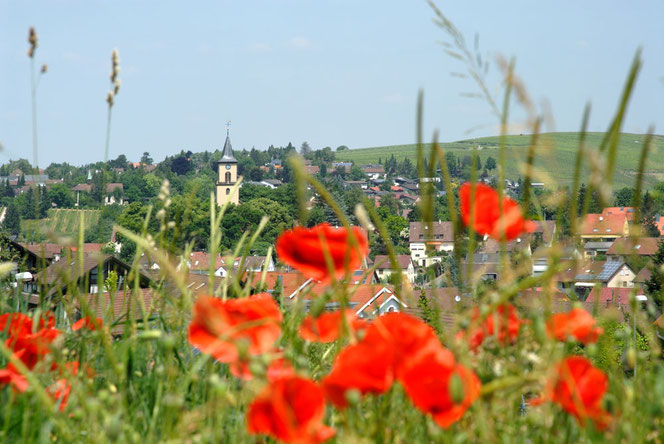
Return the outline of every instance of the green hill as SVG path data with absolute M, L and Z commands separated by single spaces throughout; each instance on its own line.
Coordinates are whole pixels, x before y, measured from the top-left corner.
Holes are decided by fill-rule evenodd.
M 575 157 L 578 147 L 579 133 L 541 133 L 536 153 L 535 166 L 546 176 L 533 179 L 543 182 L 548 186 L 555 184 L 572 184 Z M 640 153 L 645 136 L 636 134 L 622 133 L 619 144 L 614 175 L 614 189 L 634 185 Z M 336 159 L 343 161 L 353 161 L 358 164 L 378 163 L 379 159 L 384 161 L 393 154 L 399 160 L 407 157 L 416 162 L 416 144 L 367 148 L 336 152 Z M 453 153 L 457 156 L 471 155 L 473 147 L 480 145 L 479 155 L 483 163 L 490 155 L 498 161 L 499 137 L 485 137 L 442 144 L 445 150 Z M 531 139 L 531 135 L 513 135 L 506 137 L 507 157 L 506 173 L 508 178 L 517 178 L 520 174 L 520 167 L 525 161 L 529 144 Z M 664 179 L 664 136 L 654 136 L 646 167 L 645 186 L 649 188 Z M 597 149 L 605 133 L 588 133 L 586 139 L 587 146 Z M 586 159 L 582 181 L 586 182 L 590 170 Z M 431 144 L 425 144 L 427 149 Z
M 81 215 L 83 215 L 85 229 L 97 225 L 99 222 L 101 212 L 97 210 L 54 209 L 48 212 L 48 218 L 39 220 L 23 220 L 21 228 L 21 236 L 29 240 L 36 241 L 44 240 L 47 234 L 53 233 L 59 236 L 68 236 L 77 239 Z

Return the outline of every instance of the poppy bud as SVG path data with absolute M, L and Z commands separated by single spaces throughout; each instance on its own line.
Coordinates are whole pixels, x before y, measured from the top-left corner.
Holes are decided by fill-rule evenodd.
M 636 353 L 635 348 L 631 347 L 627 350 L 626 357 L 626 361 L 630 368 L 634 369 L 636 362 Z
M 252 375 L 259 377 L 263 376 L 266 374 L 266 370 L 264 365 L 260 362 L 257 360 L 252 360 L 249 364 L 249 369 Z
M 318 298 L 314 300 L 310 308 L 310 316 L 311 316 L 315 318 L 319 316 L 324 310 L 327 302 L 327 298 L 323 297 L 322 298 Z
M 346 391 L 345 395 L 347 402 L 348 400 L 349 405 L 355 405 L 359 403 L 361 399 L 361 393 L 356 389 L 351 389 L 347 391 Z
M 454 404 L 459 404 L 463 402 L 465 397 L 464 387 L 463 386 L 463 382 L 457 373 L 451 375 L 449 382 L 449 391 L 450 397 Z

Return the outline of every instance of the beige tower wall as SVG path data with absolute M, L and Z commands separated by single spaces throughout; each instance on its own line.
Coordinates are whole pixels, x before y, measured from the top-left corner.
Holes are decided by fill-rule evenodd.
M 228 164 L 219 164 L 218 167 L 218 182 L 226 183 L 225 182 L 225 178 L 226 172 L 230 172 L 231 174 L 231 183 L 233 183 L 237 182 L 237 165 L 235 164 L 230 164 L 232 169 L 228 170 L 227 171 L 225 166 Z
M 216 199 L 217 205 L 222 206 L 229 202 L 238 205 L 239 203 L 239 189 L 233 189 L 238 180 L 237 169 L 237 164 L 233 163 L 225 164 L 218 164 L 218 178 L 216 186 Z M 230 181 L 226 181 L 226 173 L 230 172 Z M 230 165 L 231 169 L 226 169 L 226 165 Z

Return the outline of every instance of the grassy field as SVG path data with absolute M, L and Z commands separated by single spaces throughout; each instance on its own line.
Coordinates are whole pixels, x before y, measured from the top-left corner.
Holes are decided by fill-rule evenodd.
M 22 220 L 21 233 L 26 239 L 33 240 L 43 239 L 46 234 L 54 233 L 59 236 L 69 236 L 76 237 L 78 233 L 81 215 L 83 215 L 85 227 L 87 228 L 98 224 L 100 217 L 100 210 L 95 210 L 54 209 L 49 211 L 49 218 L 40 220 Z
M 560 184 L 564 185 L 572 183 L 575 156 L 578 149 L 579 133 L 541 133 L 536 154 L 535 166 L 544 176 L 536 178 L 548 185 Z M 614 189 L 634 185 L 640 152 L 645 135 L 623 133 L 618 149 L 614 179 Z M 415 144 L 356 149 L 335 153 L 338 160 L 353 161 L 358 164 L 378 163 L 379 159 L 384 161 L 393 154 L 399 160 L 408 157 L 415 162 L 417 156 Z M 470 155 L 474 146 L 480 145 L 479 155 L 483 163 L 490 155 L 498 161 L 499 137 L 485 137 L 442 144 L 444 149 L 458 156 Z M 507 151 L 506 173 L 508 178 L 516 178 L 520 173 L 520 167 L 525 161 L 528 147 L 531 140 L 531 135 L 514 135 L 506 137 Z M 645 172 L 645 186 L 651 188 L 658 182 L 664 180 L 664 159 L 661 155 L 664 151 L 664 136 L 659 135 L 654 137 Z M 595 150 L 600 144 L 604 133 L 587 133 L 587 146 Z M 582 177 L 587 177 L 590 164 L 586 161 L 584 166 L 585 172 Z

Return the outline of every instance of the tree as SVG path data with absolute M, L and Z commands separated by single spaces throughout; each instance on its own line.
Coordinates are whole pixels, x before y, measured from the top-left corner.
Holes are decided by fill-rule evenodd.
M 321 163 L 319 169 L 320 167 L 320 176 L 323 178 L 327 176 L 327 167 L 326 163 Z
M 188 159 L 184 156 L 180 156 L 173 159 L 171 166 L 171 171 L 175 173 L 179 176 L 182 175 L 186 175 L 190 170 L 190 163 Z
M 485 167 L 487 170 L 491 171 L 497 168 L 496 160 L 493 157 L 489 156 L 486 160 Z
M 303 157 L 307 158 L 311 155 L 313 150 L 312 149 L 308 143 L 309 142 L 304 141 L 301 145 L 300 149 L 300 153 Z
M 349 176 L 350 180 L 356 181 L 360 181 L 368 179 L 367 178 L 367 176 L 362 169 L 358 166 L 354 164 L 355 165 L 352 165 L 350 169 Z
M 59 208 L 70 208 L 74 206 L 74 198 L 72 193 L 68 186 L 62 183 L 57 183 L 52 185 L 49 191 L 49 195 L 53 203 Z
M 350 149 L 347 146 L 343 145 L 336 147 L 336 151 L 345 151 Z
M 664 241 L 660 240 L 657 252 L 655 254 L 652 259 L 652 263 L 650 267 L 651 275 L 650 279 L 646 283 L 646 290 L 659 310 L 661 312 L 664 307 L 664 271 L 662 271 L 662 265 L 664 265 Z
M 396 199 L 393 194 L 384 194 L 380 199 L 380 203 L 379 214 L 387 216 L 388 215 L 400 215 L 399 203 Z
M 418 299 L 417 305 L 421 312 L 421 317 L 426 323 L 430 323 L 432 321 L 431 310 L 428 299 L 426 295 L 426 291 L 423 287 L 420 292 L 420 295 Z
M 11 235 L 16 235 L 20 234 L 21 225 L 20 227 L 21 220 L 19 212 L 14 202 L 12 201 L 7 208 L 5 218 L 3 225 L 4 229 Z
M 633 201 L 634 195 L 634 189 L 629 187 L 624 187 L 616 192 L 615 195 L 614 206 L 623 207 L 627 206 L 631 206 Z
M 150 157 L 150 153 L 146 151 L 147 152 L 144 152 L 140 160 L 140 162 L 146 165 L 150 165 L 153 163 L 153 159 Z
M 120 154 L 116 159 L 109 161 L 109 166 L 112 168 L 121 168 L 126 169 L 127 167 L 128 162 L 126 157 L 124 154 Z
M 649 237 L 659 237 L 660 233 L 656 223 L 656 218 L 654 200 L 648 191 L 644 195 L 643 201 L 641 207 L 641 225 L 645 231 L 645 235 Z
M 593 190 L 590 196 L 590 202 L 588 208 L 588 214 L 597 214 L 602 212 L 602 206 L 597 191 Z M 580 188 L 579 188 L 577 200 L 578 204 L 578 215 L 580 216 L 583 209 L 586 196 L 587 193 L 585 184 L 581 184 Z

